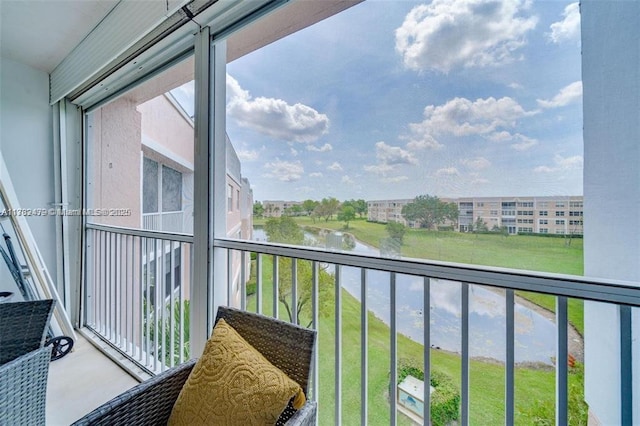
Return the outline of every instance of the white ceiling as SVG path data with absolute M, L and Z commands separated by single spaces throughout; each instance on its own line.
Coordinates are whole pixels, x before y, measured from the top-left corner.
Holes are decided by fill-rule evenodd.
M 67 56 L 112 9 L 120 0 L 0 0 L 0 53 L 2 57 L 11 59 L 49 73 Z

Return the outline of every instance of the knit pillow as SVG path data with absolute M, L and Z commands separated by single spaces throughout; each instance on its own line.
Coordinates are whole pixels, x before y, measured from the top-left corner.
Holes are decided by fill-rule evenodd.
M 274 425 L 292 398 L 295 410 L 301 408 L 306 400 L 302 388 L 281 370 L 273 365 L 221 318 L 214 328 L 213 334 L 206 345 L 203 354 L 194 367 L 183 387 L 173 408 L 168 424 L 171 426 L 202 425 Z

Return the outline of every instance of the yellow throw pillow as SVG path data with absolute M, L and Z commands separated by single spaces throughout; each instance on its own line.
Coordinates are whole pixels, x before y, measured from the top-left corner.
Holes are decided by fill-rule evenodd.
M 172 426 L 215 425 L 274 425 L 290 400 L 294 397 L 294 408 L 299 409 L 305 404 L 305 397 L 300 385 L 291 379 L 281 370 L 273 365 L 221 318 L 214 328 L 213 334 L 207 343 L 203 354 L 194 367 L 182 389 L 173 408 L 168 424 Z

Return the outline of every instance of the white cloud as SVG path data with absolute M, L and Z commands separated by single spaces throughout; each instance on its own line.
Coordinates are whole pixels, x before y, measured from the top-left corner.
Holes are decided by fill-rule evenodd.
M 242 161 L 254 161 L 258 159 L 259 154 L 257 151 L 253 150 L 238 150 L 237 152 L 238 158 Z
M 335 162 L 333 163 L 327 167 L 328 170 L 335 171 L 339 171 L 343 170 L 342 166 L 337 162 Z
M 556 22 L 550 25 L 551 32 L 547 33 L 547 37 L 554 43 L 562 43 L 560 42 L 579 39 L 580 33 L 580 13 L 579 2 L 574 2 L 565 7 L 563 14 L 564 17 L 562 21 Z
M 266 176 L 268 177 L 277 179 L 284 182 L 292 182 L 300 180 L 304 172 L 304 168 L 301 161 L 293 162 L 282 161 L 278 159 L 276 161 L 265 164 L 264 168 L 267 170 Z
M 298 155 L 298 151 L 292 147 L 291 146 L 290 151 L 291 155 L 295 157 Z
M 527 137 L 518 133 L 518 134 L 514 135 L 514 143 L 510 144 L 512 148 L 518 151 L 525 151 L 530 149 L 538 144 L 538 141 L 535 139 Z
M 327 143 L 326 143 L 321 147 L 317 147 L 313 145 L 307 145 L 307 150 L 317 152 L 327 152 L 332 151 L 333 148 L 331 144 Z
M 456 67 L 481 67 L 498 65 L 512 61 L 517 50 L 526 44 L 525 35 L 537 25 L 537 16 L 525 16 L 528 11 L 530 0 L 509 0 L 488 2 L 484 0 L 435 0 L 429 4 L 416 6 L 407 15 L 403 23 L 395 32 L 396 42 L 396 49 L 402 56 L 404 64 L 408 69 L 419 70 L 433 69 L 445 73 Z
M 505 128 L 514 128 L 517 124 L 518 119 L 536 114 L 535 110 L 531 112 L 525 110 L 518 102 L 508 96 L 498 99 L 490 97 L 486 99 L 478 99 L 474 101 L 464 98 L 455 98 L 442 105 L 429 105 L 424 110 L 424 120 L 419 123 L 410 123 L 409 127 L 412 133 L 410 137 L 411 141 L 408 146 L 415 141 L 421 141 L 427 138 L 434 138 L 434 135 L 447 134 L 458 136 L 480 135 L 493 140 L 507 140 L 513 137 Z
M 319 178 L 323 177 L 323 173 L 319 172 L 313 172 L 309 174 L 309 177 L 314 178 Z
M 444 146 L 438 142 L 432 135 L 424 133 L 418 138 L 412 138 L 407 144 L 407 149 L 414 151 L 426 149 L 431 149 L 435 150 L 439 149 Z
M 384 182 L 389 183 L 396 183 L 406 181 L 410 179 L 408 178 L 410 177 L 402 175 L 404 176 L 388 177 L 380 179 Z
M 579 155 L 568 157 L 563 157 L 557 154 L 554 158 L 554 165 L 550 166 L 540 166 L 535 168 L 534 171 L 537 173 L 549 173 L 566 171 L 573 170 L 578 170 L 583 168 L 583 156 Z
M 246 127 L 276 139 L 307 143 L 315 141 L 324 134 L 328 132 L 330 122 L 327 116 L 306 105 L 298 103 L 291 105 L 280 99 L 262 97 L 252 98 L 249 92 L 241 88 L 240 84 L 231 76 L 227 74 L 227 113 L 235 119 L 240 126 Z
M 482 170 L 487 168 L 491 166 L 491 162 L 487 159 L 483 157 L 477 157 L 475 158 L 463 159 L 459 162 L 464 165 L 468 168 L 474 170 Z
M 393 171 L 394 169 L 393 167 L 387 164 L 381 163 L 382 164 L 368 165 L 363 166 L 363 169 L 368 172 L 378 174 L 384 175 L 389 172 Z
M 384 141 L 376 142 L 376 156 L 380 163 L 389 165 L 410 164 L 417 164 L 417 160 L 412 153 L 399 147 L 386 144 Z
M 454 167 L 449 167 L 447 168 L 443 168 L 436 171 L 435 175 L 438 176 L 457 176 L 459 175 L 459 171 Z
M 347 175 L 346 175 L 341 178 L 341 182 L 345 184 L 354 184 L 355 182 Z
M 474 185 L 481 185 L 488 184 L 489 182 L 489 180 L 485 178 L 477 177 L 478 178 L 474 178 L 470 183 Z
M 508 87 L 515 90 L 523 89 L 523 85 L 520 85 L 522 84 L 515 82 L 511 82 L 513 83 L 508 84 Z
M 539 99 L 537 101 L 540 106 L 544 108 L 555 108 L 565 106 L 569 104 L 577 101 L 582 98 L 582 81 L 577 81 L 568 85 L 561 89 L 559 93 L 549 100 L 545 100 Z

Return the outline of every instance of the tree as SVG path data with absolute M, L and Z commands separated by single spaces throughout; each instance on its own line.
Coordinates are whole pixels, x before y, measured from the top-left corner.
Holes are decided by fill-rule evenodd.
M 401 223 L 391 221 L 393 222 L 388 222 L 385 228 L 390 238 L 397 240 L 402 244 L 404 235 L 406 231 L 405 225 Z
M 263 217 L 264 211 L 264 207 L 261 202 L 257 201 L 253 203 L 253 215 L 256 217 Z
M 301 245 L 304 240 L 304 233 L 298 224 L 291 218 L 287 216 L 283 216 L 278 218 L 271 218 L 266 221 L 264 229 L 267 236 L 267 240 L 270 242 L 276 242 L 288 244 Z
M 342 202 L 342 206 L 349 206 L 353 207 L 356 214 L 361 218 L 365 215 L 366 215 L 367 211 L 368 210 L 366 201 L 362 199 L 357 200 L 353 199 Z
M 297 205 L 294 205 L 285 210 L 286 215 L 291 216 L 300 216 L 303 212 L 304 211 L 302 206 L 295 204 Z
M 309 199 L 302 202 L 302 209 L 306 212 L 308 216 L 312 215 L 313 212 L 319 203 L 316 201 Z
M 335 213 L 337 213 L 340 207 L 340 203 L 335 197 L 331 197 L 329 198 L 323 198 L 321 202 L 318 204 L 314 210 L 314 213 L 319 217 L 323 217 L 327 223 Z
M 478 216 L 476 220 L 473 225 L 473 232 L 479 233 L 482 232 L 488 232 L 488 228 L 482 217 Z
M 358 199 L 355 206 L 356 212 L 361 218 L 367 214 L 368 210 L 367 202 L 366 201 L 362 199 Z
M 313 270 L 312 262 L 304 260 L 293 259 L 296 263 L 296 290 L 297 298 L 296 309 L 297 313 L 296 318 L 298 324 L 308 327 L 312 324 L 311 306 Z M 278 293 L 278 299 L 285 306 L 290 322 L 293 322 L 292 297 L 292 258 L 286 258 L 280 257 L 278 261 L 279 270 Z M 318 306 L 319 314 L 324 316 L 331 312 L 331 308 L 333 304 L 334 275 L 326 271 L 327 267 L 318 269 Z
M 339 213 L 338 212 L 337 219 L 340 221 L 345 222 L 345 228 L 348 229 L 349 227 L 349 221 L 353 220 L 356 216 L 355 209 L 350 205 L 346 205 L 348 206 L 343 206 Z
M 441 201 L 437 196 L 421 195 L 415 198 L 413 202 L 406 205 L 402 208 L 402 214 L 405 220 L 419 222 L 421 227 L 431 229 L 436 226 L 445 222 L 445 220 L 452 220 L 457 221 L 458 213 L 458 206 L 454 203 L 448 203 Z

